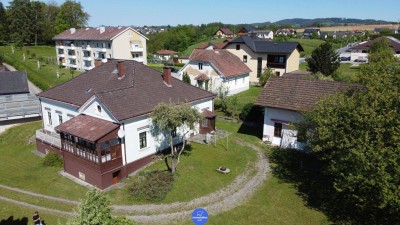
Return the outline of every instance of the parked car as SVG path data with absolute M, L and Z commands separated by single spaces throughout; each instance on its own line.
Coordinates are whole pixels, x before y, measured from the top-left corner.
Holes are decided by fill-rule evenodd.
M 171 72 L 176 73 L 180 72 L 178 71 L 180 70 L 174 67 L 171 67 Z
M 360 57 L 356 59 L 355 58 L 354 62 L 367 62 L 368 60 L 369 59 L 362 57 Z
M 344 56 L 340 57 L 340 61 L 350 61 L 351 57 L 342 57 Z

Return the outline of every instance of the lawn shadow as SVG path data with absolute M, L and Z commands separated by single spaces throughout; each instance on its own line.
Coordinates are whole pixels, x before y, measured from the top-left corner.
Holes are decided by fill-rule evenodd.
M 366 208 L 362 209 L 356 208 L 348 194 L 339 192 L 334 189 L 333 178 L 327 174 L 323 174 L 324 164 L 320 162 L 315 154 L 302 152 L 297 150 L 274 147 L 268 155 L 272 165 L 273 174 L 282 182 L 292 183 L 297 190 L 297 194 L 303 198 L 308 206 L 323 212 L 333 224 L 398 224 L 400 220 L 389 216 L 386 210 Z
M 261 107 L 256 106 L 252 106 L 245 118 L 238 131 L 238 133 L 245 134 L 246 134 L 257 137 L 257 138 L 262 139 L 263 131 L 263 125 L 264 121 L 263 110 Z
M 5 220 L 1 220 L 0 223 L 0 225 L 28 225 L 28 218 L 26 217 L 13 219 L 15 218 L 12 216 L 9 217 L 9 218 Z

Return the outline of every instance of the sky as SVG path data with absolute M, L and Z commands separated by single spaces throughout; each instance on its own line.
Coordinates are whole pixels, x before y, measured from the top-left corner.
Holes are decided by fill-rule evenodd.
M 220 22 L 230 24 L 237 24 L 267 22 L 273 22 L 284 19 L 299 18 L 306 18 L 306 19 L 331 17 L 365 19 L 373 19 L 400 22 L 400 0 L 394 0 L 289 0 L 199 0 L 195 1 L 191 0 L 146 0 L 142 1 L 132 0 L 81 0 L 84 10 L 89 13 L 90 17 L 87 25 L 94 27 L 102 25 L 116 26 L 133 25 L 137 26 L 150 25 L 164 25 L 193 24 L 197 25 L 205 23 L 216 22 Z M 52 0 L 61 5 L 65 0 Z M 1 0 L 5 6 L 9 5 L 7 0 Z M 41 0 L 45 3 L 49 0 Z

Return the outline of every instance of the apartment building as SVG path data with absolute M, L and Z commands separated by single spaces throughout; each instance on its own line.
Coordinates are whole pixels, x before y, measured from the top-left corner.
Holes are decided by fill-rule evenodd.
M 142 63 L 147 64 L 147 60 L 146 41 L 149 39 L 131 27 L 99 27 L 97 28 L 85 28 L 79 29 L 71 28 L 56 36 L 53 39 L 56 43 L 57 62 L 64 67 L 87 71 L 97 66 L 107 62 L 110 59 L 115 59 L 134 60 Z

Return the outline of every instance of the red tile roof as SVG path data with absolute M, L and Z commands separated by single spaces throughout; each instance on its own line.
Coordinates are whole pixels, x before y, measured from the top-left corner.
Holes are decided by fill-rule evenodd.
M 53 37 L 53 40 L 92 40 L 107 41 L 111 40 L 116 36 L 127 29 L 130 29 L 134 31 L 142 36 L 147 39 L 146 37 L 141 34 L 137 31 L 130 27 L 104 27 L 104 32 L 101 33 L 100 30 L 102 28 L 89 28 L 75 29 L 75 33 L 70 30 L 75 28 L 73 28 L 69 29 Z
M 224 34 L 227 35 L 233 35 L 233 32 L 228 28 L 222 28 L 218 29 Z
M 203 43 L 197 46 L 196 49 L 205 49 L 211 46 L 213 46 L 214 49 L 222 49 L 227 45 L 229 41 L 224 40 L 226 41 L 219 43 L 213 43 L 209 42 L 207 43 Z
M 214 98 L 215 94 L 193 86 L 172 77 L 171 80 L 172 88 L 165 85 L 162 77 L 162 73 L 133 60 L 128 60 L 122 61 L 125 68 L 125 75 L 122 79 L 118 79 L 116 67 L 119 60 L 109 60 L 109 62 L 84 73 L 58 86 L 38 94 L 39 97 L 50 99 L 70 104 L 79 108 L 91 98 L 94 94 L 105 106 L 118 121 L 122 121 L 127 119 L 146 114 L 151 113 L 156 105 L 161 102 L 195 102 L 205 99 Z
M 330 95 L 357 85 L 353 84 L 349 84 L 331 81 L 325 81 L 313 79 L 304 79 L 290 76 L 288 77 L 271 77 L 266 84 L 256 101 L 255 105 L 274 108 L 285 109 L 295 111 L 305 111 L 310 109 L 315 106 L 319 98 Z
M 189 57 L 190 60 L 195 61 L 208 62 L 212 64 L 221 74 L 226 77 L 244 74 L 251 72 L 251 70 L 236 56 L 231 53 L 227 50 L 223 49 L 212 50 L 204 49 L 195 49 Z
M 213 112 L 207 109 L 204 109 L 202 113 L 202 115 L 206 118 L 212 118 L 216 117 L 216 114 Z
M 157 51 L 154 53 L 161 55 L 167 55 L 175 54 L 179 53 L 171 50 L 162 49 Z
M 89 141 L 94 142 L 98 140 L 112 131 L 116 130 L 120 125 L 105 120 L 81 114 L 55 127 L 55 131 L 67 133 L 84 139 Z

